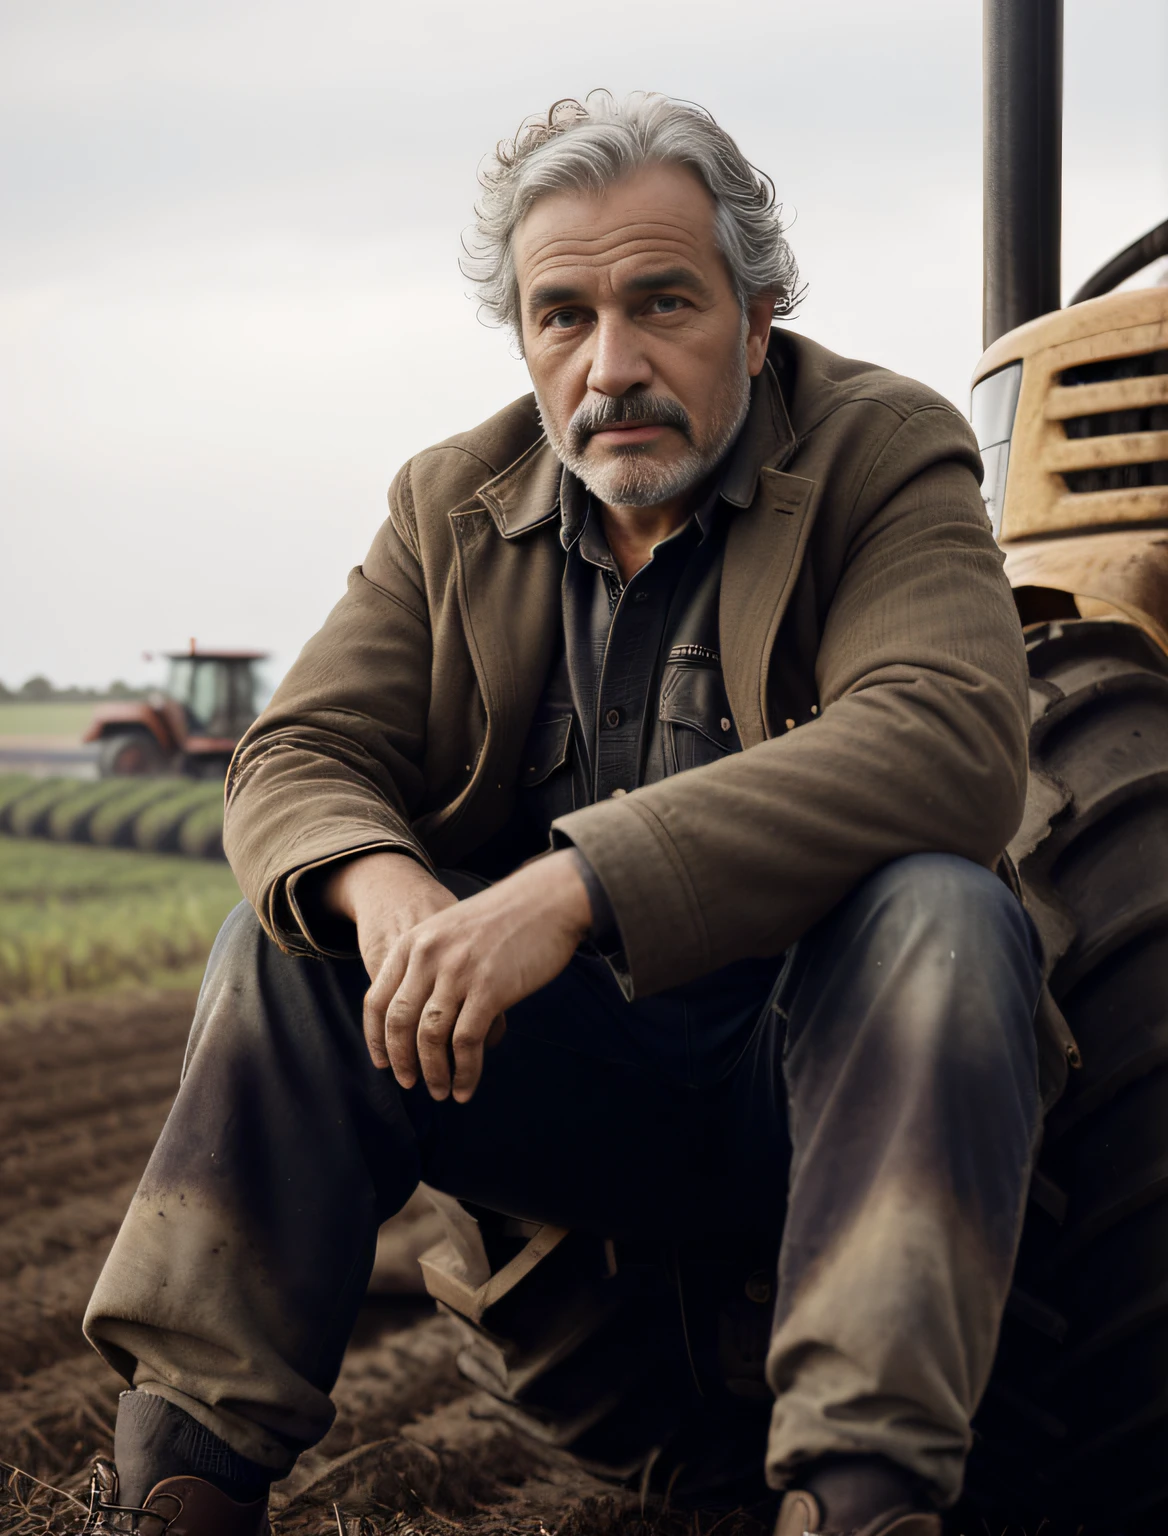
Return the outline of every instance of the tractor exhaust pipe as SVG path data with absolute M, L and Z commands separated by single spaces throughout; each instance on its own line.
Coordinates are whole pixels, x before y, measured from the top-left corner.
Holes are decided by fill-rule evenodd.
M 1002 334 L 1061 305 L 1061 228 L 1063 0 L 983 0 L 983 221 L 983 344 L 986 348 Z

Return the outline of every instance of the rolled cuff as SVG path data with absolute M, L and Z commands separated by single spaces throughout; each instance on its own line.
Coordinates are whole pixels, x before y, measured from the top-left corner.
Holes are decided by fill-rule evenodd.
M 427 868 L 414 847 L 380 841 L 326 856 L 296 869 L 277 881 L 270 898 L 269 909 L 273 935 L 281 948 L 294 952 L 307 943 L 312 954 L 322 957 L 351 959 L 359 956 L 355 926 L 347 919 L 326 910 L 321 899 L 321 886 L 333 868 L 357 858 L 379 852 L 406 854 Z
M 304 839 L 303 857 L 282 870 L 278 865 L 249 878 L 245 860 L 237 860 L 229 843 L 227 855 L 245 897 L 250 901 L 265 931 L 283 952 L 321 958 L 350 958 L 357 953 L 354 935 L 342 931 L 348 926 L 330 917 L 323 921 L 314 907 L 307 884 L 302 890 L 301 883 L 318 871 L 358 856 L 382 851 L 409 855 L 434 872 L 419 844 L 391 830 L 366 827 L 318 828 L 313 836 Z

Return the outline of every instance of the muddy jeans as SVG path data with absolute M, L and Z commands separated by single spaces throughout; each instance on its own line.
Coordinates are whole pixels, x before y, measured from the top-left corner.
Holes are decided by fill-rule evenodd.
M 778 1488 L 802 1462 L 828 1453 L 881 1453 L 923 1478 L 941 1505 L 958 1497 L 972 1414 L 987 1382 L 1014 1260 L 1040 1115 L 1032 1017 L 1040 983 L 1031 925 L 1007 889 L 987 871 L 955 857 L 923 854 L 892 863 L 866 881 L 779 963 L 749 961 L 667 995 L 626 1003 L 604 963 L 581 952 L 557 980 L 514 1009 L 471 1104 L 435 1103 L 370 1065 L 359 1021 L 365 977 L 358 963 L 312 961 L 279 953 L 245 905 L 227 919 L 208 965 L 178 1097 L 88 1307 L 86 1336 L 127 1379 L 178 1404 L 244 1455 L 281 1473 L 331 1425 L 330 1392 L 369 1277 L 378 1225 L 403 1205 L 419 1181 L 511 1215 L 634 1238 L 782 1233 L 774 1330 L 766 1370 L 776 1397 L 766 1471 Z

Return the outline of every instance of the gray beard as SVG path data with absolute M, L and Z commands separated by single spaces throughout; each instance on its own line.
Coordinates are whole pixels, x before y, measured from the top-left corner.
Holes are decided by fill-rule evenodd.
M 566 433 L 560 433 L 536 396 L 546 436 L 558 458 L 600 502 L 608 506 L 651 508 L 681 497 L 704 481 L 719 464 L 741 429 L 750 406 L 750 380 L 746 370 L 744 346 L 741 367 L 727 383 L 705 441 L 698 443 L 687 436 L 682 454 L 667 465 L 655 462 L 649 456 L 651 445 L 639 445 L 608 452 L 600 463 L 571 446 L 571 423 Z

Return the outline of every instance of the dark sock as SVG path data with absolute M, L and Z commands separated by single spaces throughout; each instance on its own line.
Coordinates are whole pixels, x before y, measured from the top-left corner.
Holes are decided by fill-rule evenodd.
M 118 1503 L 139 1508 L 157 1483 L 172 1476 L 193 1475 L 209 1482 L 237 1502 L 248 1503 L 265 1495 L 277 1473 L 242 1456 L 184 1411 L 160 1396 L 142 1391 L 127 1391 L 120 1395 L 116 1422 L 114 1456 L 119 1482 Z
M 859 1530 L 879 1516 L 900 1506 L 929 1507 L 920 1480 L 883 1456 L 826 1456 L 809 1465 L 799 1477 L 798 1484 L 812 1493 L 820 1507 L 826 1531 L 835 1534 Z

